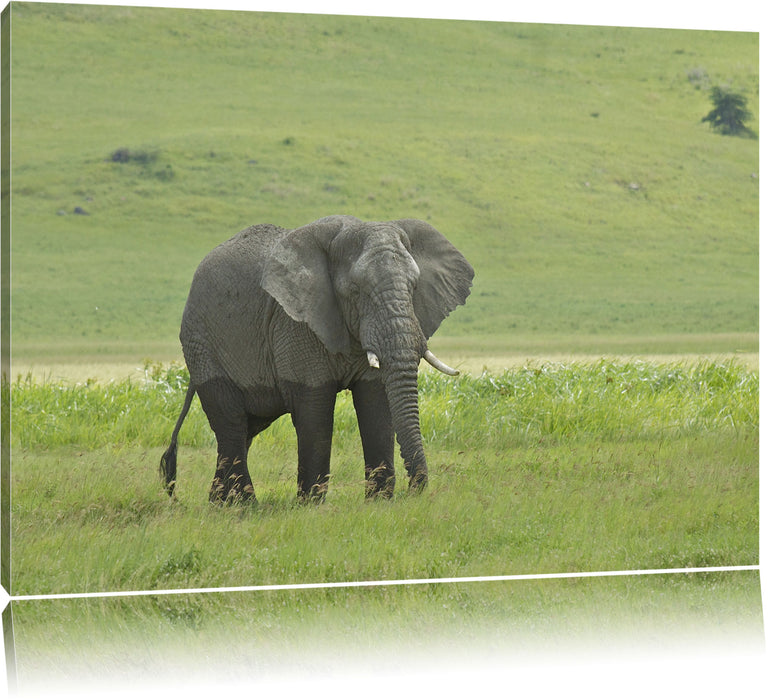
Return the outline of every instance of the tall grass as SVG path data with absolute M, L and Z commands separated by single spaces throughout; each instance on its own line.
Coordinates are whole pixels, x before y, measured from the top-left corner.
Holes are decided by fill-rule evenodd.
M 757 428 L 759 375 L 733 361 L 663 364 L 601 360 L 595 363 L 549 363 L 505 371 L 449 378 L 430 372 L 419 373 L 419 388 L 424 438 L 431 444 L 454 446 L 475 444 L 511 447 L 541 440 L 646 438 L 696 434 L 703 431 L 740 430 Z M 167 442 L 183 401 L 189 374 L 184 367 L 147 364 L 144 379 L 104 383 L 62 383 L 34 380 L 31 375 L 17 378 L 11 388 L 14 445 L 30 448 L 76 445 L 90 449 L 113 444 L 157 447 Z M 213 439 L 204 414 L 196 401 L 183 433 L 182 442 L 194 447 L 213 445 Z M 349 435 L 358 429 L 348 393 L 339 399 L 335 424 L 340 435 Z M 265 439 L 294 440 L 291 424 L 282 421 L 269 430 Z
M 427 437 L 464 442 L 483 441 L 493 445 L 515 445 L 546 438 L 561 439 L 592 438 L 604 439 L 664 437 L 708 431 L 756 426 L 758 418 L 758 376 L 733 362 L 662 365 L 639 361 L 620 363 L 603 360 L 591 365 L 569 364 L 549 364 L 506 371 L 502 374 L 465 375 L 454 380 L 421 374 L 420 390 L 424 398 Z
M 13 444 L 26 447 L 50 447 L 66 445 L 78 445 L 89 448 L 113 444 L 160 445 L 169 437 L 171 426 L 180 410 L 188 379 L 186 370 L 173 366 L 164 369 L 159 365 L 152 367 L 149 363 L 146 367 L 145 379 L 140 381 L 128 379 L 103 384 L 90 380 L 83 383 L 62 383 L 45 380 L 37 383 L 30 373 L 23 377 L 19 376 L 11 387 L 13 432 Z

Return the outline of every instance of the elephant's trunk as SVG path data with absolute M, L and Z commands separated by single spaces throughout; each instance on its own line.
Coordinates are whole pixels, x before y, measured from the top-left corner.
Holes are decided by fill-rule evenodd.
M 414 314 L 409 289 L 403 293 L 389 286 L 383 294 L 373 296 L 365 302 L 360 318 L 360 338 L 370 366 L 379 370 L 384 385 L 393 427 L 412 488 L 420 490 L 427 484 L 428 472 L 420 430 L 418 398 L 418 366 L 421 358 L 427 350 L 426 339 Z
M 418 360 L 414 358 L 407 358 L 402 361 L 383 361 L 383 378 L 393 424 L 400 450 L 410 481 L 410 487 L 420 490 L 427 484 L 428 472 L 420 431 L 417 382 L 418 374 Z

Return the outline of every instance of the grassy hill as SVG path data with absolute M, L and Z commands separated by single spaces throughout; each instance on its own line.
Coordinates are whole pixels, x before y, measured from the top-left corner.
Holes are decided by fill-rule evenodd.
M 435 342 L 465 352 L 725 352 L 758 349 L 758 141 L 718 135 L 700 120 L 710 110 L 709 87 L 728 84 L 746 96 L 758 131 L 758 38 L 756 34 L 496 23 L 17 3 L 12 6 L 13 81 L 12 86 L 12 312 L 14 360 L 54 362 L 86 357 L 167 359 L 176 356 L 179 319 L 195 266 L 210 249 L 249 224 L 269 221 L 289 228 L 335 212 L 368 219 L 423 218 L 434 224 L 464 252 L 477 271 L 472 298 L 444 323 Z

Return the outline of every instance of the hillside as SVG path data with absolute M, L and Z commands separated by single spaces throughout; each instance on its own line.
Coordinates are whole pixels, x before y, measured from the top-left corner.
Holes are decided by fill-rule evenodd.
M 365 219 L 423 218 L 435 225 L 462 250 L 477 270 L 472 298 L 442 325 L 436 343 L 464 352 L 711 352 L 758 350 L 758 141 L 716 134 L 701 119 L 710 109 L 710 86 L 729 85 L 745 95 L 758 132 L 758 36 L 744 33 L 419 20 L 24 3 L 12 5 L 13 82 L 12 87 L 12 312 L 14 360 L 53 362 L 85 357 L 170 359 L 178 354 L 177 326 L 194 268 L 208 250 L 249 224 L 269 221 L 290 228 L 331 213 L 349 213 Z

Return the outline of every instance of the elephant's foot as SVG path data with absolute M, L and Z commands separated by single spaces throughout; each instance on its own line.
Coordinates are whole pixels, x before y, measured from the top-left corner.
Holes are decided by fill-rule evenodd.
M 246 504 L 255 502 L 255 491 L 252 483 L 243 484 L 240 480 L 234 477 L 231 477 L 227 479 L 228 485 L 223 479 L 215 478 L 212 481 L 209 493 L 209 501 L 214 504 L 221 505 L 227 505 Z
M 421 469 L 417 469 L 414 473 L 410 474 L 409 487 L 410 492 L 419 493 L 424 490 L 428 483 L 428 473 L 426 468 Z
M 389 499 L 393 496 L 395 484 L 395 475 L 393 469 L 381 464 L 378 468 L 367 468 L 365 472 L 365 499 L 371 499 L 382 498 Z
M 214 504 L 225 505 L 230 505 L 255 502 L 255 490 L 247 471 L 234 471 L 226 475 L 225 469 L 219 466 L 211 483 L 209 494 L 209 501 Z M 239 461 L 235 460 L 233 466 L 239 466 Z
M 297 497 L 298 504 L 319 504 L 324 503 L 328 488 L 328 477 L 325 477 L 324 479 L 312 485 L 309 489 L 305 489 L 302 484 L 298 484 Z

